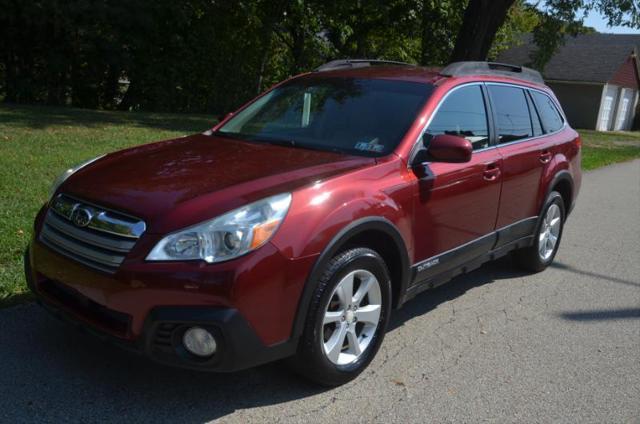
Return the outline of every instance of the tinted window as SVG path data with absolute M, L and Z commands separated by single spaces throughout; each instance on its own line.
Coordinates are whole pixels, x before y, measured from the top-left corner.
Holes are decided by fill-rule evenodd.
M 259 99 L 240 112 L 218 131 L 222 135 L 254 141 L 371 156 L 385 155 L 393 151 L 414 121 L 419 110 L 432 91 L 433 85 L 403 81 L 325 77 L 296 79 L 275 89 Z
M 562 128 L 564 122 L 553 101 L 547 95 L 534 91 L 532 94 L 535 100 L 536 105 L 540 115 L 545 133 L 548 133 L 556 131 Z
M 532 124 L 533 128 L 533 132 L 534 136 L 539 136 L 543 134 L 540 120 L 539 115 L 535 106 L 530 96 L 526 95 Z
M 533 136 L 531 120 L 524 90 L 519 88 L 513 87 L 493 85 L 488 85 L 493 107 L 494 107 L 496 116 L 496 129 L 499 143 L 505 143 L 531 137 Z
M 468 140 L 472 143 L 474 150 L 487 147 L 489 143 L 487 116 L 482 91 L 480 85 L 474 85 L 460 88 L 450 93 L 445 99 L 436 113 L 429 126 L 426 132 L 431 135 L 446 134 L 461 136 Z

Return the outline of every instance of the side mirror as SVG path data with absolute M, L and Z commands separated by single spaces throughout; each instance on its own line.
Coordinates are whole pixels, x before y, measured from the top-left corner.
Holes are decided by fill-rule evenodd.
M 446 134 L 434 135 L 428 144 L 427 151 L 429 157 L 434 161 L 454 163 L 462 163 L 470 161 L 471 159 L 473 148 L 472 143 L 462 137 Z

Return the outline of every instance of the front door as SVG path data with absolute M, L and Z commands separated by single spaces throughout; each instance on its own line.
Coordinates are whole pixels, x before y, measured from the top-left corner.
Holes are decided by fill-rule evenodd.
M 449 134 L 464 137 L 472 143 L 474 150 L 471 161 L 467 163 L 453 163 L 427 162 L 421 165 L 424 169 L 418 181 L 414 209 L 416 282 L 425 280 L 436 274 L 449 270 L 488 251 L 495 242 L 494 230 L 500 196 L 501 172 L 501 159 L 497 150 L 490 145 L 489 128 L 485 94 L 482 84 L 471 84 L 455 88 L 445 97 L 426 130 L 426 135 Z

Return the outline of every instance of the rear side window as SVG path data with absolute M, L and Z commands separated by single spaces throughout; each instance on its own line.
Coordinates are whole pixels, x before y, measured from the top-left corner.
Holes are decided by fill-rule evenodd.
M 487 116 L 482 89 L 478 84 L 459 88 L 451 92 L 445 99 L 439 108 L 425 133 L 432 135 L 447 134 L 463 137 L 471 142 L 474 150 L 488 147 L 489 143 L 488 126 Z
M 524 90 L 520 88 L 514 87 L 494 85 L 488 85 L 488 89 L 491 97 L 492 103 L 496 116 L 496 130 L 499 144 L 506 143 L 532 137 L 533 135 L 532 123 Z
M 526 95 L 533 129 L 533 136 L 539 136 L 543 134 L 540 118 L 536 108 L 530 96 Z
M 532 92 L 533 97 L 534 99 L 542 121 L 542 125 L 545 133 L 555 132 L 562 128 L 564 122 L 562 117 L 550 97 L 540 92 Z

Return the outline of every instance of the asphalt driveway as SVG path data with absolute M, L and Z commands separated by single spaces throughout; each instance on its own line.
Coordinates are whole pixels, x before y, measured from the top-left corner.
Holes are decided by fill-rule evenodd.
M 101 343 L 55 320 L 32 303 L 0 311 L 0 422 L 204 422 L 217 419 L 235 422 L 453 422 L 595 422 L 640 423 L 640 160 L 585 173 L 580 200 L 566 227 L 562 245 L 553 267 L 537 275 L 526 275 L 515 268 L 508 258 L 486 266 L 434 291 L 422 294 L 395 314 L 392 327 L 376 360 L 360 378 L 344 387 L 323 391 L 290 375 L 277 364 L 228 375 L 201 374 L 163 367 Z

